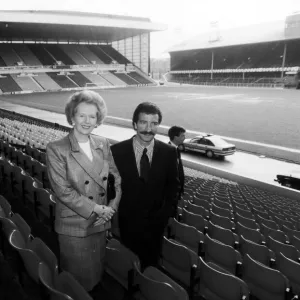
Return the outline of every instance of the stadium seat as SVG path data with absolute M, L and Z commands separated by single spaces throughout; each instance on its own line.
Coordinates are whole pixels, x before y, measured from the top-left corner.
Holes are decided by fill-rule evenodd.
M 200 256 L 200 284 L 199 295 L 205 299 L 212 300 L 222 299 L 225 300 L 238 300 L 242 299 L 246 300 L 249 299 L 249 289 L 244 281 L 221 268 L 217 265 L 211 262 L 205 262 Z
M 42 295 L 48 297 L 46 296 L 50 296 L 50 299 L 63 300 L 92 300 L 92 298 L 70 273 L 64 271 L 58 275 L 53 278 L 52 273 L 44 262 L 40 262 L 38 271 L 40 284 L 43 288 Z
M 185 208 L 190 212 L 194 213 L 195 214 L 201 215 L 203 218 L 208 219 L 209 217 L 209 210 L 201 206 L 197 205 L 194 204 L 189 201 L 187 201 Z
M 134 264 L 136 261 L 138 265 L 140 265 L 139 258 L 131 251 L 123 245 L 116 239 L 111 239 L 107 244 L 106 248 L 105 261 L 105 270 L 116 282 L 120 284 L 126 293 L 130 290 L 132 283 L 130 280 L 132 277 Z
M 296 247 L 297 250 L 300 251 L 300 239 L 297 237 L 293 235 L 290 241 L 291 244 Z
M 261 231 L 264 235 L 266 238 L 270 236 L 271 237 L 276 240 L 282 243 L 289 244 L 289 239 L 285 234 L 284 232 L 280 230 L 276 230 L 272 228 L 270 228 L 262 223 L 261 226 Z
M 259 230 L 260 228 L 260 226 L 256 223 L 257 222 L 253 219 L 246 218 L 242 216 L 237 213 L 235 215 L 235 220 L 240 223 L 244 226 L 255 230 Z
M 217 240 L 236 249 L 238 249 L 239 245 L 239 239 L 238 235 L 234 233 L 230 230 L 216 225 L 209 221 L 207 232 L 209 236 L 213 239 Z
M 168 239 L 172 239 L 187 247 L 192 250 L 199 255 L 202 255 L 203 251 L 204 236 L 203 233 L 198 230 L 195 227 L 182 223 L 179 222 L 174 218 L 170 220 L 168 227 Z
M 231 210 L 224 208 L 222 208 L 218 206 L 214 203 L 212 203 L 211 207 L 211 211 L 218 215 L 229 218 L 230 220 L 234 221 L 234 216 Z
M 174 300 L 172 299 L 188 300 L 189 298 L 187 292 L 179 285 L 165 274 L 160 271 L 156 268 L 152 267 L 147 267 L 142 273 L 139 268 L 135 262 L 134 267 L 134 271 L 133 288 L 138 289 L 134 294 L 134 299 L 141 300 L 154 300 L 159 299 Z
M 262 263 L 267 266 L 272 267 L 274 267 L 275 263 L 276 257 L 274 252 L 264 245 L 258 244 L 246 239 L 241 234 L 240 241 L 240 251 L 243 256 L 244 256 L 248 254 L 254 259 Z
M 254 219 L 254 217 L 253 213 L 249 210 L 245 210 L 240 208 L 236 206 L 234 210 L 235 215 L 237 213 L 241 216 L 245 218 Z
M 270 219 L 266 219 L 263 217 L 259 215 L 256 215 L 256 220 L 260 225 L 263 224 L 275 230 L 278 230 L 279 228 L 278 224 L 274 221 Z
M 202 196 L 198 196 L 193 198 L 192 203 L 198 206 L 202 206 L 203 207 L 207 210 L 210 210 L 211 204 L 210 199 L 209 201 L 206 199 L 209 199 Z
M 243 262 L 243 269 L 242 278 L 248 286 L 250 291 L 250 295 L 255 297 L 261 300 L 286 300 L 288 295 L 291 295 L 290 286 L 288 279 L 279 271 L 268 267 L 261 263 L 251 258 L 249 254 L 245 254 Z
M 220 226 L 227 229 L 235 231 L 235 223 L 228 218 L 229 217 L 224 217 L 216 214 L 211 211 L 210 210 L 209 220 L 216 225 Z
M 0 206 L 4 213 L 4 216 L 8 218 L 10 217 L 12 213 L 11 208 L 11 206 L 7 199 L 1 195 L 0 196 Z
M 272 219 L 271 218 L 271 217 L 267 211 L 259 211 L 259 212 L 254 210 L 254 209 L 252 210 L 256 217 L 257 220 L 257 217 L 264 218 L 264 220 Z
M 212 262 L 218 265 L 228 271 L 234 275 L 239 275 L 241 271 L 242 262 L 242 258 L 240 253 L 232 247 L 224 244 L 218 241 L 213 239 L 206 233 L 204 245 L 205 253 L 205 262 Z
M 258 244 L 265 244 L 266 242 L 266 240 L 264 236 L 256 229 L 256 230 L 243 225 L 241 223 L 237 222 L 236 225 L 236 233 L 240 236 L 242 235 L 247 239 Z
M 300 262 L 300 252 L 292 245 L 285 244 L 278 241 L 269 236 L 267 239 L 267 246 L 275 253 L 276 257 L 281 253 L 285 255 L 287 257 L 297 262 Z
M 201 232 L 204 234 L 209 222 L 200 215 L 192 213 L 183 208 L 182 212 L 182 216 L 180 216 L 180 221 L 190 226 L 192 226 L 194 227 Z
M 226 209 L 231 211 L 232 210 L 232 206 L 229 202 L 229 200 L 226 201 L 222 200 L 217 199 L 219 198 L 214 198 L 213 202 L 212 203 L 221 208 Z
M 283 219 L 275 215 L 274 218 L 274 219 L 279 225 L 281 230 L 283 226 L 284 225 L 289 228 L 293 230 L 296 230 L 295 224 L 294 224 L 291 222 Z
M 34 282 L 39 283 L 39 273 L 38 275 L 39 267 L 39 263 L 44 262 L 49 269 L 51 273 L 53 279 L 58 273 L 58 269 L 57 258 L 45 244 L 41 239 L 35 238 L 27 245 L 22 236 L 18 230 L 14 230 L 11 234 L 9 238 L 9 242 L 12 247 L 17 250 L 23 260 L 24 266 L 28 274 L 33 280 Z
M 199 256 L 195 252 L 184 246 L 175 242 L 164 237 L 162 248 L 161 257 L 159 264 L 161 269 L 169 276 L 173 279 L 181 284 L 185 288 L 188 290 L 190 296 L 193 296 L 197 285 L 199 280 L 198 270 L 199 262 Z
M 35 187 L 34 190 L 34 200 L 35 214 L 38 220 L 42 222 L 43 224 L 47 226 L 53 231 L 54 231 L 55 208 L 56 203 L 55 198 L 55 196 L 47 191 L 46 189 L 42 188 Z
M 288 227 L 284 225 L 283 224 L 282 229 L 286 234 L 289 238 L 290 239 L 292 239 L 292 236 L 297 236 L 295 237 L 300 238 L 300 231 L 292 229 L 291 229 Z
M 299 295 L 300 293 L 300 276 L 299 278 L 300 270 L 300 263 L 296 262 L 293 260 L 280 253 L 277 257 L 276 265 L 279 271 L 287 277 L 291 285 L 292 289 L 292 293 L 295 294 Z

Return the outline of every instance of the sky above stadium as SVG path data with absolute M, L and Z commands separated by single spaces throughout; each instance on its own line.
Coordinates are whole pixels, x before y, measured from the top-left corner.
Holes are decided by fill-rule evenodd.
M 167 56 L 166 50 L 172 46 L 201 33 L 209 31 L 213 22 L 218 22 L 218 26 L 220 30 L 230 28 L 276 20 L 284 20 L 287 15 L 296 11 L 300 11 L 300 0 L 211 0 L 207 1 L 201 0 L 119 0 L 53 0 L 49 1 L 41 0 L 12 0 L 1 2 L 1 10 L 66 10 L 90 12 L 135 16 L 146 17 L 150 18 L 152 22 L 165 23 L 168 27 L 167 31 L 151 33 L 151 57 L 162 57 Z

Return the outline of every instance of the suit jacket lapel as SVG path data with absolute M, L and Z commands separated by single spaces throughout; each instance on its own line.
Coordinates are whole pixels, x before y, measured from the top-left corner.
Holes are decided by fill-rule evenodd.
M 71 145 L 71 153 L 74 158 L 77 162 L 88 175 L 93 178 L 95 182 L 105 189 L 105 187 L 100 177 L 101 166 L 101 162 L 100 155 L 98 152 L 99 150 L 102 151 L 101 146 L 96 144 L 92 137 L 90 137 L 91 144 L 91 148 L 93 155 L 93 161 L 90 161 L 87 156 L 83 153 L 82 153 L 79 145 L 74 135 L 73 129 L 69 135 L 69 137 Z
M 128 140 L 127 148 L 126 149 L 126 153 L 124 153 L 124 158 L 126 159 L 127 156 L 129 166 L 135 166 L 129 169 L 132 171 L 132 176 L 138 178 L 139 178 L 139 172 L 137 167 L 135 153 L 133 143 L 133 136 L 132 138 Z

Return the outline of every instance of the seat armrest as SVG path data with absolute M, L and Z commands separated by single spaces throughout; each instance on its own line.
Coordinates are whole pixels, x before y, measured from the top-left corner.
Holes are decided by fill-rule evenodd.
M 182 222 L 182 214 L 178 214 L 178 221 L 181 222 Z
M 236 265 L 236 276 L 241 278 L 243 271 L 243 266 L 241 261 L 238 261 Z
M 239 241 L 235 241 L 234 244 L 234 249 L 237 249 L 238 250 L 240 246 L 240 245 Z
M 269 262 L 271 268 L 276 269 L 276 260 L 273 258 L 271 258 L 270 260 L 270 264 Z
M 200 241 L 198 245 L 198 256 L 200 256 L 204 258 L 205 254 L 205 248 L 204 248 L 205 246 L 204 241 Z

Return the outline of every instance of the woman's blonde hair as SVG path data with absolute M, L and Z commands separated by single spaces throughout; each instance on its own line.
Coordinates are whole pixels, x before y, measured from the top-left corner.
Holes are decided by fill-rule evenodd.
M 103 98 L 97 93 L 93 91 L 89 90 L 85 90 L 83 91 L 77 92 L 72 95 L 68 100 L 65 107 L 65 113 L 67 120 L 70 125 L 72 125 L 72 120 L 74 117 L 76 113 L 77 108 L 80 103 L 83 103 L 95 105 L 97 109 L 97 125 L 98 125 L 102 124 L 107 114 L 107 109 L 106 104 Z

